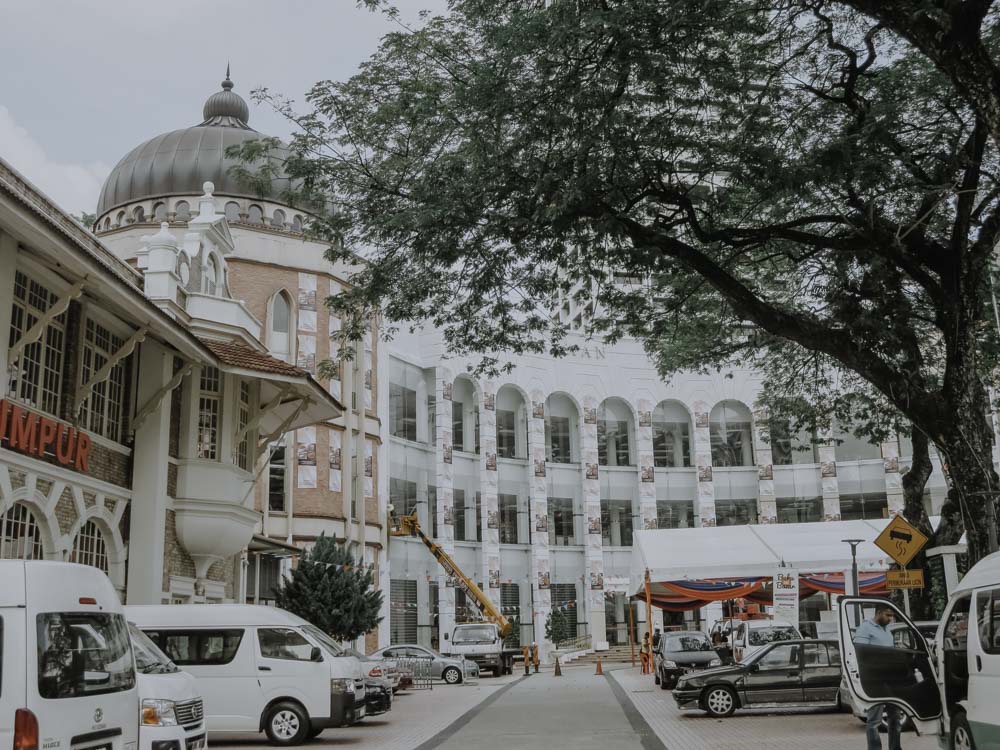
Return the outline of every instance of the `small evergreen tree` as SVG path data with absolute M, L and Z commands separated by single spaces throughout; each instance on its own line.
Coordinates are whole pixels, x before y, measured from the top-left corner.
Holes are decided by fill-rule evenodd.
M 547 619 L 545 629 L 546 638 L 555 645 L 566 640 L 569 632 L 565 616 L 560 610 L 552 610 Z
M 310 550 L 302 555 L 296 568 L 280 582 L 276 596 L 276 605 L 307 620 L 337 640 L 352 640 L 375 628 L 381 620 L 380 611 L 383 599 L 383 592 L 372 590 L 373 575 L 370 569 L 357 563 L 347 549 L 338 545 L 334 539 L 321 535 Z

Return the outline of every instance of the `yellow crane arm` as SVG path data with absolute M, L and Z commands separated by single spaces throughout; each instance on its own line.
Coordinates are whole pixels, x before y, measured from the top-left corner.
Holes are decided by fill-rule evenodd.
M 447 574 L 458 580 L 467 594 L 473 599 L 484 619 L 497 625 L 502 638 L 506 638 L 512 630 L 511 623 L 473 581 L 462 571 L 448 554 L 422 531 L 416 513 L 392 519 L 399 523 L 392 524 L 390 535 L 395 536 L 418 536 Z

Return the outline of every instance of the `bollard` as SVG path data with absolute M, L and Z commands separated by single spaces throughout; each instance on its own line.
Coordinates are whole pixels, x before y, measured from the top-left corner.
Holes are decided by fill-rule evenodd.
M 601 660 L 600 657 L 597 658 L 595 675 L 602 675 L 604 674 L 602 668 Z
M 557 654 L 555 662 L 555 667 L 554 676 L 558 677 L 562 676 L 561 667 L 558 655 Z

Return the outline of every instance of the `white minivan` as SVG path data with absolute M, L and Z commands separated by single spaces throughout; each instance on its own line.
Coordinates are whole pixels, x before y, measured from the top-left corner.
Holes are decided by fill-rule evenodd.
M 802 638 L 799 630 L 789 623 L 780 620 L 770 619 L 751 620 L 739 621 L 738 625 L 734 622 L 732 634 L 732 642 L 733 656 L 736 661 L 743 661 L 772 643 L 777 641 L 798 640 Z
M 274 745 L 292 745 L 301 743 L 328 728 L 353 724 L 365 716 L 365 683 L 362 665 L 319 629 L 299 617 L 278 608 L 254 605 L 221 604 L 213 605 L 158 605 L 125 607 L 127 615 L 172 661 L 196 677 L 203 700 L 208 731 L 263 731 Z
M 134 623 L 128 623 L 136 665 L 140 703 L 140 750 L 203 750 L 206 746 L 206 732 L 203 714 L 203 702 L 195 678 L 175 665 Z
M 0 569 L 0 747 L 18 750 L 137 750 L 139 708 L 136 676 L 126 620 L 117 594 L 106 575 L 95 567 L 51 561 L 1 560 Z
M 940 746 L 957 750 L 1000 750 L 1000 553 L 994 553 L 980 560 L 964 577 L 950 597 L 931 649 L 914 625 L 894 606 L 896 621 L 909 628 L 909 638 L 897 639 L 895 648 L 853 644 L 854 632 L 861 622 L 872 615 L 877 600 L 853 597 L 840 600 L 840 639 L 847 679 L 856 703 L 863 710 L 879 702 L 898 705 L 912 718 L 919 733 L 938 734 Z

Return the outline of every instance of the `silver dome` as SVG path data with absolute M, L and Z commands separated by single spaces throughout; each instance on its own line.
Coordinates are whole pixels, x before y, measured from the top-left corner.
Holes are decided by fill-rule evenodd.
M 288 180 L 274 180 L 262 196 L 230 172 L 240 161 L 225 155 L 229 147 L 264 137 L 248 125 L 249 109 L 245 101 L 233 91 L 228 72 L 221 91 L 210 96 L 203 108 L 204 121 L 199 125 L 158 135 L 135 148 L 118 163 L 106 179 L 98 202 L 97 215 L 101 216 L 121 206 L 147 199 L 177 195 L 199 196 L 207 180 L 215 184 L 215 195 L 250 198 L 263 198 L 284 204 L 281 194 L 288 186 Z M 284 160 L 288 152 L 284 147 L 271 151 L 272 158 Z

